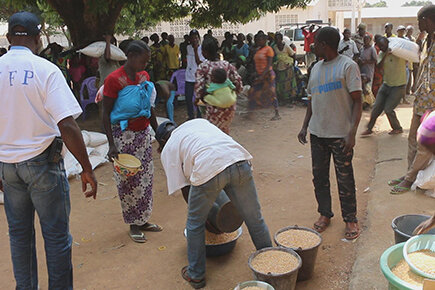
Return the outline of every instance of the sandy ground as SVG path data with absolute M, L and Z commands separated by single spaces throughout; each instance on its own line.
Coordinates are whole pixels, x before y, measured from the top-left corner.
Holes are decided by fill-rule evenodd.
M 410 123 L 410 116 L 411 109 L 408 107 L 402 107 L 397 110 L 398 116 L 406 133 L 398 136 L 390 136 L 386 134 L 390 129 L 387 122 L 380 122 L 377 135 L 370 138 L 376 139 L 378 143 L 377 156 L 375 170 L 375 176 L 370 187 L 369 198 L 367 209 L 367 218 L 365 225 L 370 229 L 358 240 L 357 258 L 353 270 L 352 277 L 349 289 L 355 290 L 364 289 L 386 289 L 387 282 L 380 270 L 379 263 L 379 259 L 383 252 L 389 247 L 395 244 L 394 239 L 394 233 L 391 227 L 391 222 L 395 217 L 405 214 L 420 214 L 433 215 L 435 207 L 435 199 L 429 197 L 420 192 L 408 192 L 401 195 L 393 195 L 389 194 L 390 188 L 387 184 L 388 180 L 400 177 L 406 173 L 407 163 L 407 135 Z M 366 281 L 370 281 L 369 285 Z
M 165 175 L 154 143 L 155 184 L 154 189 L 154 207 L 151 221 L 165 227 L 162 233 L 147 233 L 148 243 L 136 244 L 127 236 L 128 226 L 123 223 L 119 202 L 110 164 L 106 164 L 95 170 L 100 185 L 97 200 L 85 199 L 81 193 L 81 186 L 77 179 L 71 179 L 71 231 L 74 238 L 73 250 L 74 284 L 76 289 L 190 289 L 189 285 L 180 277 L 180 269 L 187 264 L 186 243 L 182 233 L 186 217 L 186 205 L 181 196 L 167 196 Z M 282 107 L 281 112 L 282 120 L 275 122 L 269 121 L 273 111 L 265 110 L 256 112 L 254 121 L 248 122 L 237 115 L 232 127 L 231 135 L 254 155 L 254 176 L 264 215 L 272 235 L 279 229 L 290 225 L 311 226 L 318 216 L 313 190 L 309 146 L 301 146 L 296 139 L 306 109 L 298 107 L 292 108 Z M 323 233 L 323 241 L 318 254 L 314 277 L 309 281 L 297 283 L 297 289 L 347 289 L 351 280 L 352 270 L 356 257 L 356 250 L 361 243 L 362 238 L 355 243 L 343 242 L 344 224 L 341 219 L 334 173 L 331 167 L 331 184 L 334 211 L 336 215 L 327 231 Z M 369 198 L 375 194 L 373 186 L 381 186 L 386 196 L 384 183 L 371 185 L 377 154 L 377 138 L 357 139 L 354 161 L 357 188 L 358 212 L 364 230 L 363 236 L 382 231 L 389 235 L 391 243 L 392 232 L 390 226 L 392 213 L 387 205 L 383 210 L 388 213 L 383 221 L 383 227 L 367 230 L 366 208 Z M 255 250 L 245 226 L 244 231 L 233 252 L 225 256 L 207 259 L 207 289 L 233 289 L 239 282 L 252 280 L 253 276 L 247 264 L 248 257 Z M 1 208 L 0 216 L 0 289 L 14 289 L 14 284 L 5 216 Z M 42 239 L 38 223 L 36 221 L 40 289 L 47 289 L 47 278 Z M 397 152 L 404 156 L 405 145 L 403 140 L 398 143 Z M 176 109 L 179 121 L 183 120 L 184 110 Z M 410 109 L 406 110 L 402 119 L 410 119 Z M 368 115 L 364 114 L 362 124 L 367 122 Z M 376 166 L 377 170 L 382 171 L 390 169 Z M 369 186 L 372 190 L 366 191 Z

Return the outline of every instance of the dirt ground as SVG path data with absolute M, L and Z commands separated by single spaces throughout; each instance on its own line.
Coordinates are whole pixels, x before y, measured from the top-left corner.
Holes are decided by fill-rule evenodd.
M 165 227 L 162 233 L 147 233 L 148 243 L 140 244 L 132 242 L 128 236 L 128 226 L 124 224 L 113 178 L 111 163 L 100 166 L 95 172 L 99 182 L 98 200 L 85 199 L 81 193 L 81 185 L 77 179 L 70 179 L 72 209 L 70 218 L 71 232 L 74 238 L 73 249 L 74 283 L 76 289 L 190 289 L 189 285 L 180 276 L 180 269 L 187 264 L 186 243 L 183 233 L 186 216 L 186 205 L 181 196 L 167 196 L 166 178 L 161 165 L 159 156 L 154 143 L 154 207 L 151 221 Z M 274 122 L 268 120 L 273 116 L 272 110 L 257 111 L 253 121 L 247 121 L 237 114 L 232 127 L 231 135 L 253 154 L 254 176 L 264 216 L 272 235 L 281 228 L 292 225 L 311 227 L 318 216 L 313 190 L 309 146 L 299 144 L 296 137 L 303 119 L 305 108 L 298 107 L 290 108 L 284 106 L 281 110 L 282 120 Z M 357 243 L 343 242 L 344 226 L 342 222 L 334 173 L 331 167 L 331 185 L 335 217 L 327 231 L 322 234 L 323 241 L 318 254 L 314 277 L 309 281 L 297 283 L 297 289 L 348 289 Z M 249 256 L 255 249 L 244 225 L 244 231 L 233 252 L 225 256 L 207 259 L 207 289 L 232 289 L 240 282 L 252 280 L 253 276 L 247 264 Z M 354 158 L 358 203 L 358 214 L 365 230 L 364 223 L 368 194 L 364 192 L 370 183 L 375 165 L 376 138 L 357 139 L 356 153 Z M 0 209 L 0 274 L 0 289 L 13 289 L 15 285 L 12 270 L 6 220 L 4 210 Z M 47 289 L 47 278 L 42 239 L 38 223 L 36 221 L 40 289 Z M 177 108 L 175 113 L 179 121 L 183 120 L 185 114 L 183 108 Z M 369 115 L 365 114 L 361 123 L 366 124 Z M 83 128 L 90 129 L 88 121 Z

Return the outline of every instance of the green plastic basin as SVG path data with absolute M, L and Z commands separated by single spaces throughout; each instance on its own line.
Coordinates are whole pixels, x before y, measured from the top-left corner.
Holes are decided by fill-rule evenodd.
M 380 266 L 383 273 L 389 283 L 389 290 L 419 290 L 423 288 L 421 287 L 415 286 L 400 279 L 392 273 L 391 269 L 401 260 L 403 259 L 403 248 L 406 242 L 403 242 L 392 246 L 386 250 L 384 252 L 381 256 L 380 261 Z

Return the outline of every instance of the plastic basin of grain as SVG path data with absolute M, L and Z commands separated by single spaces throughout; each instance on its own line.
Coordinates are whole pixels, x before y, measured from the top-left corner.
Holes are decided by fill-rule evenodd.
M 246 281 L 238 284 L 234 289 L 235 290 L 247 290 L 251 289 L 268 290 L 275 290 L 271 285 L 265 282 L 259 281 Z
M 380 261 L 380 265 L 382 272 L 388 281 L 389 283 L 389 290 L 403 290 L 401 289 L 410 290 L 418 290 L 422 289 L 422 284 L 418 284 L 423 282 L 423 276 L 420 281 L 410 269 L 403 257 L 403 248 L 405 243 L 403 242 L 392 246 L 386 250 L 384 252 L 381 256 Z M 405 280 L 410 279 L 407 281 Z
M 295 288 L 297 277 L 297 275 L 302 263 L 301 259 L 297 253 L 291 249 L 279 247 L 271 247 L 269 248 L 265 248 L 257 251 L 251 255 L 248 261 L 249 266 L 253 272 L 256 279 L 262 281 L 266 282 L 273 286 L 277 290 L 291 290 Z
M 302 260 L 302 266 L 299 272 L 297 281 L 302 281 L 307 280 L 311 278 L 313 274 L 317 255 L 318 249 L 322 241 L 321 235 L 315 231 L 309 228 L 296 226 L 291 226 L 278 230 L 274 237 L 276 245 L 286 248 L 290 248 L 294 250 L 298 253 Z
M 231 233 L 215 234 L 205 231 L 206 235 L 206 256 L 209 257 L 221 256 L 230 253 L 235 247 L 237 240 L 239 239 L 243 231 L 241 226 L 237 231 Z M 184 232 L 184 236 L 187 237 L 187 231 L 185 228 Z

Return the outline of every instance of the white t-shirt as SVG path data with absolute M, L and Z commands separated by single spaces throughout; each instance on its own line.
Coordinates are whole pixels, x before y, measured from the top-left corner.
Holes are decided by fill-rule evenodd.
M 351 129 L 353 100 L 350 95 L 351 92 L 360 91 L 362 90 L 360 71 L 358 66 L 350 57 L 339 55 L 334 59 L 327 62 L 322 60 L 315 64 L 312 69 L 307 89 L 311 98 L 312 114 L 309 124 L 309 132 L 314 135 L 321 138 L 343 138 L 347 136 Z
M 33 54 L 27 47 L 13 46 L 9 52 L 0 58 L 0 161 L 6 163 L 16 163 L 28 160 L 42 153 L 51 143 L 55 137 L 61 135 L 56 124 L 68 116 L 78 117 L 82 110 L 68 85 L 62 73 L 57 66 L 45 59 Z
M 218 128 L 205 119 L 196 119 L 185 122 L 173 131 L 161 154 L 161 161 L 167 177 L 168 192 L 170 195 L 182 188 L 189 185 L 198 186 L 203 184 L 210 180 L 229 166 L 239 161 L 248 160 L 252 159 L 250 153 L 228 135 L 224 133 Z
M 355 54 L 359 54 L 359 51 L 356 44 L 353 40 L 350 39 L 346 41 L 343 38 L 339 43 L 338 51 L 340 51 L 347 46 L 349 46 L 349 48 L 341 54 L 352 58 L 353 58 Z
M 198 66 L 196 62 L 195 55 L 192 45 L 188 45 L 187 48 L 187 64 L 185 77 L 185 81 L 190 82 L 196 82 L 196 76 L 195 76 L 197 69 Z M 202 54 L 202 47 L 200 46 L 197 48 L 198 52 L 199 59 L 203 62 L 205 59 Z

